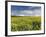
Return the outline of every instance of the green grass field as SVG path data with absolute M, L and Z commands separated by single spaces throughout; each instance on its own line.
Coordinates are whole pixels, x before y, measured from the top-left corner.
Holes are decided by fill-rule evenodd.
M 40 30 L 41 28 L 41 17 L 39 16 L 11 16 L 11 31 L 27 31 L 36 30 Z

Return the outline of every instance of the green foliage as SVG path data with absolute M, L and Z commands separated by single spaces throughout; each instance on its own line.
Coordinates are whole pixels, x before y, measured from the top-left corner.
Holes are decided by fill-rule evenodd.
M 41 17 L 39 16 L 13 16 L 15 17 L 11 16 L 11 31 L 25 31 L 36 30 L 40 30 L 41 28 Z

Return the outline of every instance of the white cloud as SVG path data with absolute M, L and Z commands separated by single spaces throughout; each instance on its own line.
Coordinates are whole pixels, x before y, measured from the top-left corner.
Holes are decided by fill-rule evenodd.
M 40 16 L 41 14 L 41 9 L 36 9 L 34 10 L 33 11 L 33 15 L 36 16 Z
M 20 11 L 20 13 L 27 14 L 32 14 L 32 11 L 30 10 L 23 10 L 25 11 Z
M 19 15 L 20 14 L 22 16 L 31 16 L 32 15 L 32 11 L 28 10 L 23 10 L 25 11 L 20 11 Z
M 34 10 L 30 11 L 32 10 L 26 10 L 16 11 L 12 11 L 12 15 L 15 16 L 40 16 L 41 14 L 41 10 L 40 9 L 36 9 Z

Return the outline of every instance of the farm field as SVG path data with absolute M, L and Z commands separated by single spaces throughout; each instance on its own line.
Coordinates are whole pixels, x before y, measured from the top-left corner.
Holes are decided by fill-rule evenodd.
M 11 31 L 27 31 L 36 30 L 40 30 L 41 28 L 41 16 L 11 16 Z

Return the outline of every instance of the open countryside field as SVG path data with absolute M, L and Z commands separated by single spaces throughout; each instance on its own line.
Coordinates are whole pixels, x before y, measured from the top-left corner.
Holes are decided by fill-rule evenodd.
M 40 30 L 41 28 L 41 17 L 39 16 L 11 16 L 11 31 L 27 31 L 36 30 Z

